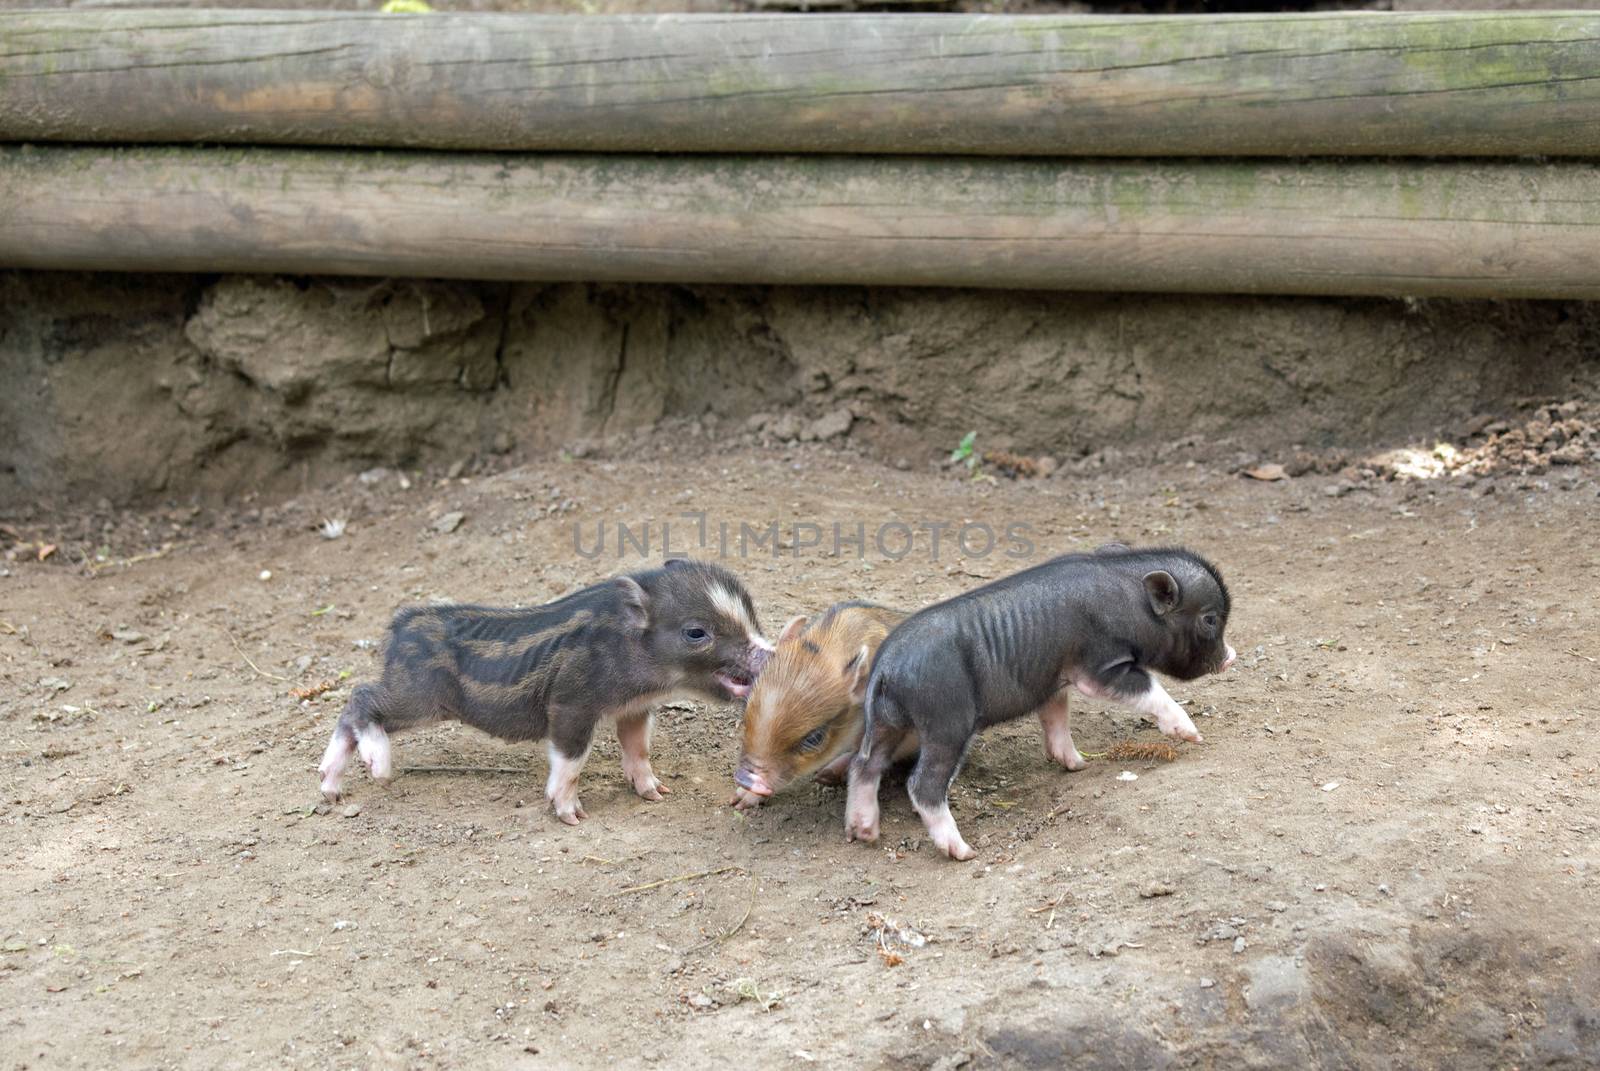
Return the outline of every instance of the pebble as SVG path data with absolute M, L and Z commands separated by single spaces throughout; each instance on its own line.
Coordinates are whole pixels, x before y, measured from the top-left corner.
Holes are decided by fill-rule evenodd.
M 461 525 L 465 518 L 465 513 L 458 511 L 451 511 L 440 516 L 432 524 L 432 528 L 436 531 L 442 533 L 452 533 Z
M 334 931 L 343 931 L 353 929 L 358 925 L 354 921 L 340 919 L 334 922 L 333 927 Z
M 273 575 L 272 571 L 267 569 L 262 569 L 258 575 L 258 579 L 263 582 L 270 581 Z
M 1233 944 L 1233 953 L 1239 954 L 1245 951 L 1247 945 L 1245 937 L 1241 936 L 1236 938 Z
M 1177 891 L 1175 887 L 1162 881 L 1156 881 L 1147 885 L 1139 891 L 1140 897 L 1148 899 L 1173 895 Z
M 1284 912 L 1288 909 L 1289 905 L 1285 902 L 1277 900 L 1267 901 L 1265 905 L 1267 910 L 1278 913 Z
M 853 413 L 847 408 L 840 408 L 812 422 L 801 431 L 800 436 L 803 440 L 811 440 L 824 441 L 847 434 L 853 424 Z
M 1207 977 L 1202 977 L 1199 981 L 1200 988 L 1205 989 L 1213 988 L 1216 984 L 1214 979 Z
M 353 818 L 361 814 L 363 809 L 361 804 L 350 804 L 342 809 L 342 816 L 346 818 Z

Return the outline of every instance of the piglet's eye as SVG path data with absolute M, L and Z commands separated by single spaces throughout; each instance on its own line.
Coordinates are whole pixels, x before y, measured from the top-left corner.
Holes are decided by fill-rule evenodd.
M 1217 626 L 1218 622 L 1218 617 L 1214 614 L 1208 614 L 1203 617 L 1202 622 L 1206 628 L 1214 630 Z
M 822 727 L 813 731 L 802 740 L 800 746 L 803 751 L 814 751 L 821 747 L 827 735 L 826 727 Z
M 710 633 L 705 629 L 699 626 L 692 625 L 684 628 L 683 633 L 684 637 L 689 641 L 693 643 L 702 643 L 710 638 Z

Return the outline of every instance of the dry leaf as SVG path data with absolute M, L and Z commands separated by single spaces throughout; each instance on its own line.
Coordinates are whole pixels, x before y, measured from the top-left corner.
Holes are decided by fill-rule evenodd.
M 1268 463 L 1244 470 L 1244 475 L 1250 478 L 1263 481 L 1277 481 L 1289 478 L 1283 465 L 1276 463 Z
M 38 549 L 37 556 L 38 561 L 43 562 L 56 552 L 57 548 L 56 544 L 41 544 Z

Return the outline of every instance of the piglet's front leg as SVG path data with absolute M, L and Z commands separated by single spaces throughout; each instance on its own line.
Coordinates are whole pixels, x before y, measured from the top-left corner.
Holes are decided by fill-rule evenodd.
M 1197 744 L 1203 742 L 1203 738 L 1187 713 L 1170 695 L 1156 678 L 1142 670 L 1134 670 L 1125 674 L 1113 685 L 1105 685 L 1087 677 L 1075 679 L 1075 686 L 1086 696 L 1113 700 L 1153 719 L 1160 732 Z
M 1048 757 L 1069 771 L 1081 771 L 1087 767 L 1087 762 L 1076 747 L 1072 736 L 1068 703 L 1069 693 L 1064 690 L 1059 692 L 1038 709 L 1037 713 L 1043 729 L 1045 750 Z
M 638 795 L 645 800 L 661 801 L 671 790 L 664 785 L 654 773 L 648 754 L 652 720 L 651 713 L 647 712 L 620 717 L 617 722 L 617 733 L 620 746 L 623 770 Z

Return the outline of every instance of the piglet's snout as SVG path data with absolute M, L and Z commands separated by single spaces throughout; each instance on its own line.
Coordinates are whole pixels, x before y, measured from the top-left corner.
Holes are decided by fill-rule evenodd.
M 1226 656 L 1224 660 L 1217 671 L 1218 673 L 1225 672 L 1235 663 L 1237 657 L 1237 653 L 1231 645 L 1226 645 Z
M 734 778 L 737 784 L 750 792 L 760 796 L 771 796 L 773 791 L 764 776 L 750 765 L 748 761 L 741 761 L 735 772 Z

